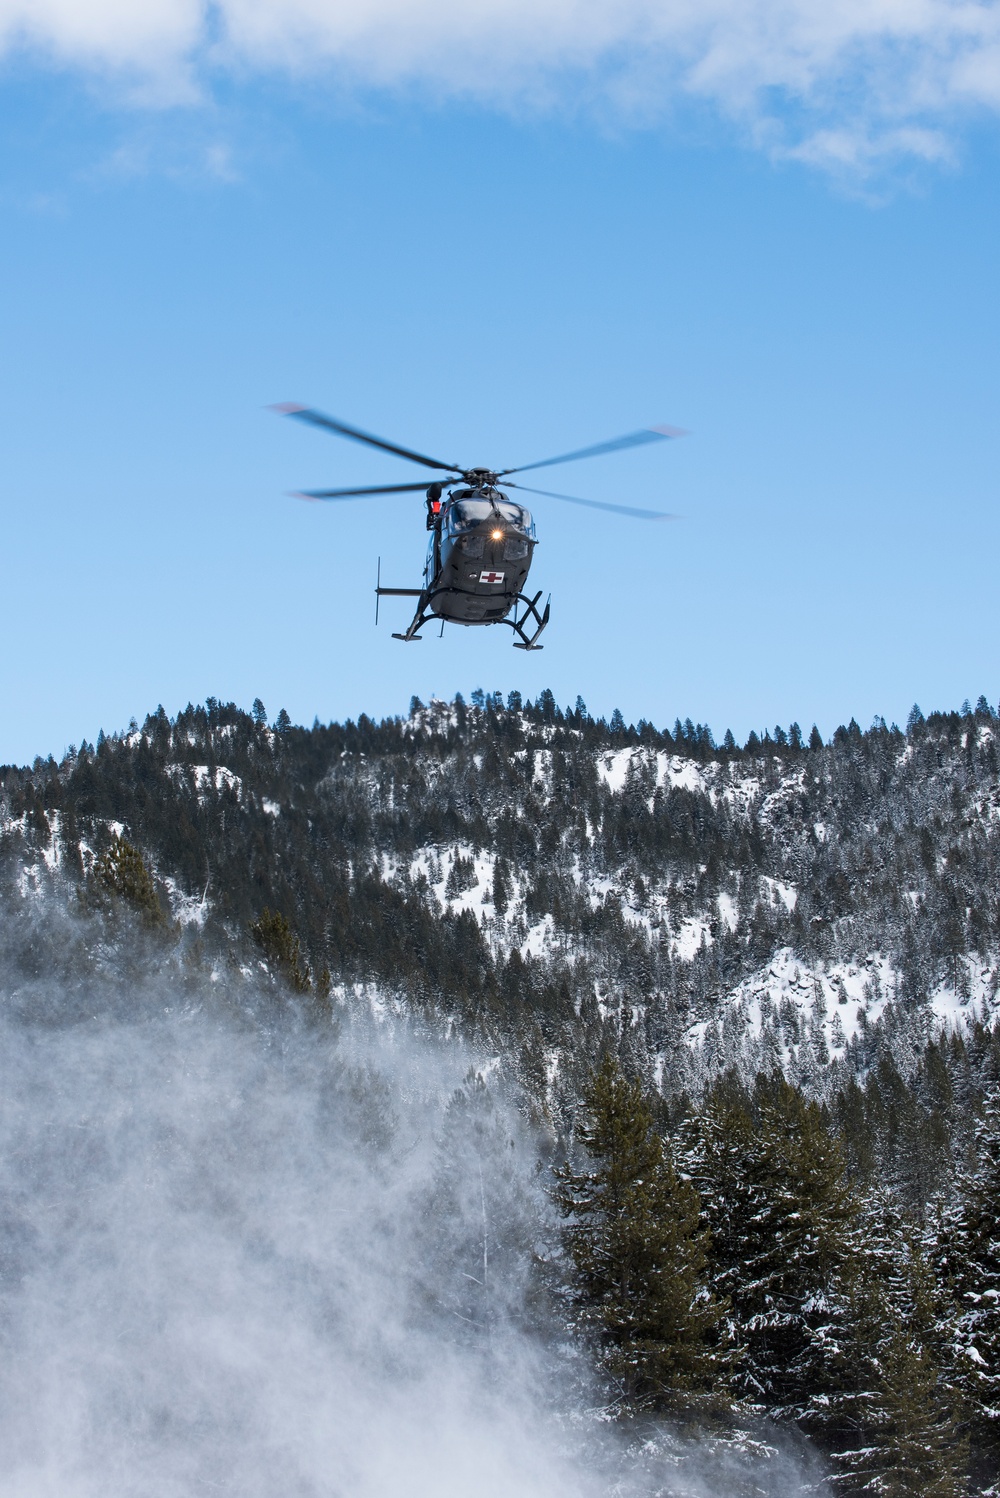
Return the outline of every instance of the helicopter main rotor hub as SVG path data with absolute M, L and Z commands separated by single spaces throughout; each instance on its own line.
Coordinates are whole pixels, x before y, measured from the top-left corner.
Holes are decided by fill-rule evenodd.
M 465 481 L 478 488 L 495 488 L 499 480 L 499 474 L 494 471 L 481 468 L 464 471 L 462 476 Z

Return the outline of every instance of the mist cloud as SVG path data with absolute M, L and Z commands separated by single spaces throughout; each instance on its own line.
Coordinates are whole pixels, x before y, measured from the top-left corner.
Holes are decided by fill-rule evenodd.
M 1000 8 L 995 0 L 627 0 L 480 0 L 257 0 L 143 0 L 0 0 L 0 49 L 23 50 L 57 65 L 132 79 L 155 101 L 194 100 L 221 73 L 328 78 L 338 87 L 374 87 L 473 99 L 508 110 L 589 109 L 623 122 L 651 123 L 694 105 L 726 118 L 764 149 L 837 170 L 864 171 L 893 158 L 945 159 L 960 121 L 1000 111 Z
M 544 1495 L 587 1491 L 560 1463 L 558 1442 L 542 1439 L 537 1356 L 510 1331 L 505 1304 L 517 1285 L 499 1285 L 491 1306 L 492 1326 L 456 1316 L 446 1303 L 464 1266 L 461 1212 L 431 1244 L 423 1220 L 439 1162 L 435 1143 L 447 1077 L 426 1058 L 408 1057 L 409 1100 L 400 1107 L 397 1079 L 335 1059 L 313 1036 L 271 1042 L 189 1015 L 142 1023 L 101 1022 L 43 1035 L 3 1027 L 5 1085 L 0 1116 L 4 1210 L 3 1366 L 0 1375 L 0 1483 L 10 1498 L 88 1498 L 110 1494 L 172 1498 L 199 1492 L 365 1498 L 396 1494 Z
M 557 1298 L 543 1292 L 535 1265 L 551 1240 L 550 1210 L 537 1164 L 540 1139 L 501 1094 L 469 1075 L 469 1055 L 448 1040 L 416 1040 L 406 1026 L 358 1017 L 331 1028 L 301 1021 L 278 991 L 156 945 L 10 896 L 0 927 L 0 1487 L 6 1498 L 189 1498 L 198 1493 L 264 1498 L 598 1498 L 731 1498 L 740 1493 L 801 1494 L 802 1463 L 753 1444 L 693 1442 L 663 1428 L 628 1438 L 595 1416 L 587 1359 L 565 1337 Z

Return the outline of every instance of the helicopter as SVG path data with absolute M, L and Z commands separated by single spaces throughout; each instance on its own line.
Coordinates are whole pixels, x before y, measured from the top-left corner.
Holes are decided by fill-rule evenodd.
M 524 590 L 537 542 L 534 520 L 529 510 L 504 490 L 515 490 L 646 520 L 676 518 L 664 512 L 533 489 L 507 476 L 687 435 L 683 429 L 659 425 L 541 461 L 508 469 L 466 468 L 428 457 L 294 402 L 272 406 L 274 411 L 448 475 L 412 483 L 300 492 L 295 496 L 309 501 L 335 501 L 425 491 L 426 527 L 430 533 L 422 587 L 418 588 L 382 587 L 379 561 L 376 589 L 376 625 L 379 599 L 386 596 L 416 598 L 416 613 L 407 629 L 392 636 L 407 643 L 422 638 L 420 631 L 430 621 L 468 626 L 508 624 L 517 636 L 514 647 L 528 651 L 544 648 L 537 641 L 549 622 L 551 596 L 540 612 L 541 589 L 530 598 Z

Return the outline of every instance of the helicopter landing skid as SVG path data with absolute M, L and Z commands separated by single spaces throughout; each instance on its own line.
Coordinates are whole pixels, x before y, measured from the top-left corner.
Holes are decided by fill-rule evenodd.
M 414 617 L 406 632 L 393 632 L 393 638 L 408 642 L 421 640 L 420 629 L 435 616 L 426 612 L 428 603 L 435 594 L 424 590 L 411 590 L 397 589 L 392 591 L 398 596 L 417 596 L 419 600 Z M 382 594 L 390 592 L 390 590 L 378 588 L 377 593 Z
M 550 612 L 550 597 L 547 601 L 543 611 L 540 615 L 536 607 L 541 596 L 541 590 L 530 599 L 522 594 L 518 594 L 515 601 L 514 618 L 499 621 L 511 626 L 520 639 L 514 642 L 514 647 L 526 650 L 536 650 L 544 648 L 536 642 L 548 623 Z M 538 626 L 529 637 L 524 627 L 529 620 L 534 620 Z M 524 604 L 524 611 L 518 620 L 516 609 L 517 602 Z
M 514 597 L 514 617 L 489 622 L 508 624 L 520 638 L 514 642 L 514 647 L 526 650 L 534 650 L 545 648 L 535 643 L 549 621 L 550 600 L 546 602 L 544 610 L 539 614 L 537 607 L 541 594 L 541 589 L 532 599 L 520 593 Z M 437 593 L 413 589 L 390 589 L 379 586 L 376 591 L 379 596 L 389 594 L 396 596 L 416 596 L 419 600 L 414 617 L 406 632 L 394 632 L 392 637 L 408 643 L 423 638 L 419 632 L 425 624 L 441 618 L 442 630 L 446 620 L 440 616 L 428 611 L 428 606 Z M 529 634 L 524 627 L 532 620 L 537 627 Z M 523 610 L 519 618 L 517 614 L 517 604 L 523 604 Z

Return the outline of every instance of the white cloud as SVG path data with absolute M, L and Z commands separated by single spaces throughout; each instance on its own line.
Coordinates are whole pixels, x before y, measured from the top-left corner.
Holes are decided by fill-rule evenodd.
M 206 18 L 205 6 L 197 0 L 109 0 L 0 0 L 0 43 L 8 49 L 18 45 L 38 47 L 59 60 L 108 69 L 130 67 L 147 73 L 168 66 L 174 68 L 199 45 Z
M 949 153 L 948 136 L 963 114 L 1000 111 L 1000 0 L 216 0 L 0 0 L 0 49 L 28 48 L 61 64 L 124 75 L 153 89 L 153 99 L 191 97 L 192 81 L 226 69 L 334 76 L 339 84 L 415 87 L 520 107 L 602 105 L 618 115 L 647 118 L 695 101 L 739 123 L 772 150 L 818 164 L 862 172 L 889 158 L 943 159 Z

